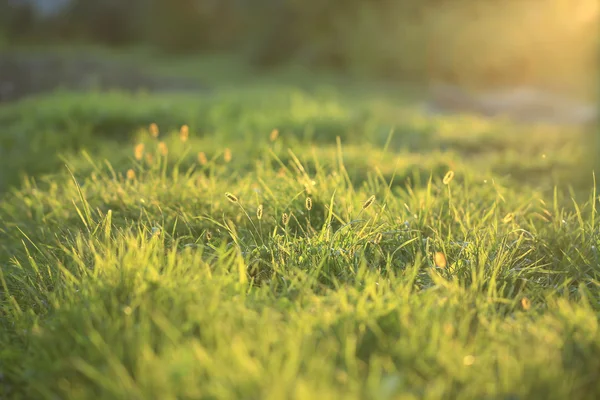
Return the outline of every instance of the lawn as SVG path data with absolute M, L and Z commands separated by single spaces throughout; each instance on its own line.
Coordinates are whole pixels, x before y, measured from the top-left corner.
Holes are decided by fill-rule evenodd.
M 55 92 L 0 106 L 0 398 L 31 399 L 526 399 L 598 398 L 600 394 L 600 279 L 598 198 L 592 169 L 592 133 L 572 128 L 522 126 L 470 116 L 427 117 L 417 108 L 409 88 L 350 83 L 322 77 L 273 72 L 272 79 L 236 72 L 236 81 L 228 81 L 222 61 L 152 66 L 156 71 L 186 73 L 208 83 L 208 90 L 195 93 Z

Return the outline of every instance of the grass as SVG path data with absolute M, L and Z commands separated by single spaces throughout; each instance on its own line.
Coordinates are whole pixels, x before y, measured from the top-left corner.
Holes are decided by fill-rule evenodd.
M 0 107 L 0 349 L 0 398 L 75 399 L 254 399 L 365 398 L 369 399 L 450 398 L 549 399 L 596 398 L 600 393 L 596 380 L 600 367 L 600 280 L 598 202 L 588 153 L 590 132 L 546 127 L 527 127 L 466 116 L 427 118 L 407 102 L 377 89 L 364 96 L 338 86 L 299 89 L 291 80 L 289 84 L 221 86 L 202 94 L 55 93 Z M 147 127 L 156 122 L 161 133 L 155 139 Z M 189 125 L 189 138 L 182 140 L 180 126 Z

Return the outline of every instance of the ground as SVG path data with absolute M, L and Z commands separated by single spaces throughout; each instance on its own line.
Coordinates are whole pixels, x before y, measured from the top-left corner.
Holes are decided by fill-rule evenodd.
M 418 90 L 407 86 L 345 81 L 341 78 L 287 70 L 258 75 L 225 57 L 161 61 L 135 56 L 152 74 L 177 76 L 203 85 L 203 90 L 181 92 L 123 91 L 77 93 L 64 90 L 4 104 L 0 108 L 0 395 L 9 398 L 127 399 L 436 398 L 490 398 L 513 399 L 596 398 L 600 393 L 596 380 L 600 367 L 600 280 L 598 203 L 591 163 L 591 133 L 573 128 L 526 126 L 468 116 L 427 117 L 417 107 Z

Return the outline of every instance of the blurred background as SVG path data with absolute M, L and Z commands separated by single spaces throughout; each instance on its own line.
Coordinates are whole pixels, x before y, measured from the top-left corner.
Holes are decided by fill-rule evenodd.
M 247 138 L 246 147 L 254 143 L 257 133 L 281 128 L 282 136 L 308 143 L 335 141 L 339 135 L 345 142 L 385 146 L 392 126 L 400 131 L 392 145 L 418 154 L 445 149 L 460 153 L 460 160 L 488 151 L 499 151 L 493 163 L 489 154 L 480 157 L 483 166 L 536 181 L 553 176 L 551 171 L 567 164 L 585 172 L 581 160 L 599 160 L 600 137 L 595 131 L 598 119 L 600 4 L 599 0 L 305 0 L 0 0 L 0 170 L 7 170 L 5 182 L 17 182 L 16 171 L 38 174 L 60 167 L 59 154 L 93 148 L 112 138 L 130 138 L 138 128 L 156 122 L 167 131 L 176 131 L 184 123 L 223 146 L 232 138 Z M 29 95 L 51 93 L 28 102 L 15 102 Z M 518 127 L 504 125 L 504 118 L 526 123 Z M 532 138 L 526 151 L 524 135 Z M 57 154 L 49 158 L 48 148 Z
M 0 42 L 4 48 L 17 45 L 69 43 L 92 43 L 118 47 L 145 46 L 169 55 L 181 54 L 236 53 L 257 68 L 266 69 L 289 63 L 315 69 L 325 69 L 354 76 L 422 83 L 442 82 L 470 87 L 500 87 L 530 85 L 587 97 L 595 96 L 597 86 L 599 1 L 594 0 L 395 0 L 61 0 L 0 0 Z

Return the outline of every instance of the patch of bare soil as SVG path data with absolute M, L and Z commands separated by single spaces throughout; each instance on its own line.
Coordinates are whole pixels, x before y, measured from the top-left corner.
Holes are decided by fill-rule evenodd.
M 128 91 L 146 90 L 151 92 L 162 91 L 191 91 L 206 90 L 208 87 L 184 79 L 152 76 L 146 73 L 138 66 L 130 65 L 109 60 L 104 60 L 97 56 L 82 55 L 76 58 L 63 56 L 56 54 L 29 54 L 4 52 L 0 54 L 0 103 L 15 101 L 28 96 L 52 91 L 60 88 L 77 91 L 102 90 L 118 89 Z

